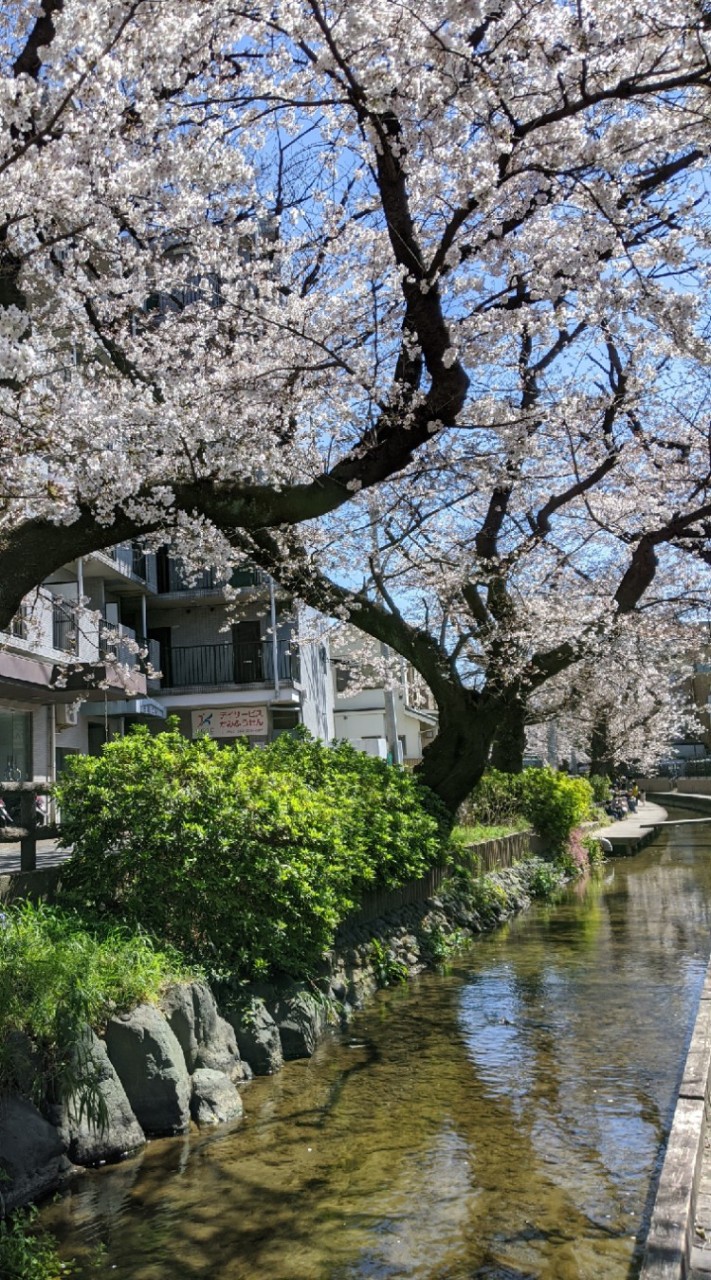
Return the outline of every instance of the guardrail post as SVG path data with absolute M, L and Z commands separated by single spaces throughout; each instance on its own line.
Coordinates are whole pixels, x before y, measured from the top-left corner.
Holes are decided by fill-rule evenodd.
M 22 871 L 35 871 L 37 866 L 36 857 L 36 800 L 34 792 L 22 790 L 20 794 L 20 825 L 25 831 L 21 838 L 20 859 L 20 866 Z

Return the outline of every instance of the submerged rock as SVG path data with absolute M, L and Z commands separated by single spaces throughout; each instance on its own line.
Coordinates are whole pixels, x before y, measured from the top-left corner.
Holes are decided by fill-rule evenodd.
M 243 1105 L 241 1097 L 233 1082 L 224 1074 L 218 1071 L 199 1067 L 192 1076 L 191 1114 L 193 1119 L 200 1126 L 215 1125 L 239 1119 L 243 1113 Z

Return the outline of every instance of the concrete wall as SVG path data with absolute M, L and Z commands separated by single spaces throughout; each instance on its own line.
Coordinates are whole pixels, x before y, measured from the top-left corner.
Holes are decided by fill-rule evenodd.
M 683 793 L 695 795 L 711 795 L 711 778 L 707 777 L 673 779 L 662 777 L 649 777 L 639 781 L 640 789 L 650 792 L 666 793 L 676 791 Z
M 325 630 L 321 636 L 315 628 L 315 616 L 312 610 L 301 610 L 298 619 L 299 634 L 307 637 L 299 642 L 298 653 L 301 693 L 302 722 L 313 736 L 329 743 L 337 736 L 334 714 L 334 700 L 329 647 Z M 282 627 L 278 631 L 278 637 L 282 640 Z

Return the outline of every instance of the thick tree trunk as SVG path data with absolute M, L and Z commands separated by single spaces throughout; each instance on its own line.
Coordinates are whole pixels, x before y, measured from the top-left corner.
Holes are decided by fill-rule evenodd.
M 502 710 L 500 722 L 495 734 L 491 755 L 491 765 L 498 770 L 509 773 L 520 773 L 523 769 L 523 759 L 525 748 L 525 725 L 526 713 L 525 706 L 521 701 L 517 700 Z
M 461 696 L 458 706 L 454 699 L 444 712 L 440 705 L 440 723 L 437 737 L 425 750 L 423 759 L 416 771 L 420 781 L 437 795 L 451 815 L 453 823 L 458 808 L 467 798 L 486 769 L 495 728 L 495 720 L 489 713 L 483 714 L 472 706 L 469 697 Z
M 607 719 L 603 714 L 596 718 L 592 728 L 590 743 L 590 774 L 612 777 L 614 772 L 614 762 L 611 752 Z

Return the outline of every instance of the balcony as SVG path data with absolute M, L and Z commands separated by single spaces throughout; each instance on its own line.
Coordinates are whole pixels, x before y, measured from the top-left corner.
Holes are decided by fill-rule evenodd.
M 116 582 L 121 578 L 127 581 L 143 583 L 152 590 L 156 589 L 156 566 L 154 554 L 147 554 L 139 542 L 117 544 L 95 553 L 93 558 L 105 564 L 110 563 L 116 571 Z M 90 570 L 87 565 L 86 574 L 90 577 Z
M 67 653 L 75 654 L 77 646 L 76 625 L 76 619 L 71 605 L 60 598 L 55 598 L 52 603 L 52 642 L 54 649 Z
M 162 690 L 169 688 L 176 689 L 199 686 L 210 687 L 263 684 L 274 684 L 274 647 L 271 639 L 261 642 L 229 643 L 165 648 L 161 654 Z M 278 680 L 291 683 L 297 677 L 297 660 L 291 652 L 287 641 L 279 641 L 277 647 Z
M 221 593 L 227 585 L 235 589 L 265 586 L 268 582 L 268 576 L 261 570 L 246 566 L 235 569 L 228 581 L 221 577 L 215 569 L 205 569 L 196 574 L 189 573 L 181 561 L 166 557 L 159 557 L 158 578 L 158 594 L 186 593 L 197 594 Z
M 160 646 L 157 641 L 138 636 L 134 630 L 122 624 L 112 626 L 101 622 L 99 630 L 99 655 L 103 659 L 109 658 L 131 669 L 138 668 L 143 674 L 147 674 L 149 667 L 154 671 L 159 671 L 161 657 Z M 149 675 L 149 682 L 154 688 L 157 683 L 157 677 Z M 136 645 L 144 652 L 138 652 Z

